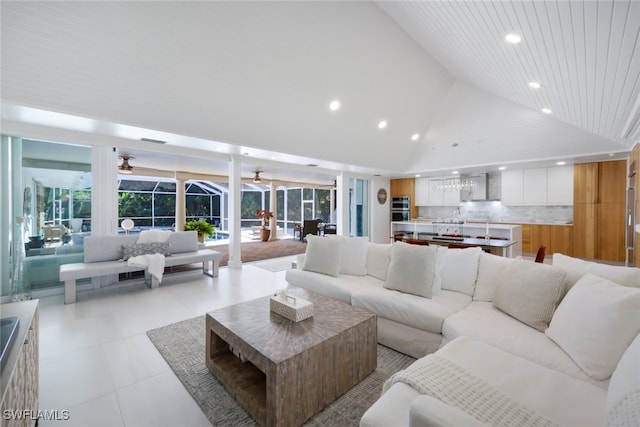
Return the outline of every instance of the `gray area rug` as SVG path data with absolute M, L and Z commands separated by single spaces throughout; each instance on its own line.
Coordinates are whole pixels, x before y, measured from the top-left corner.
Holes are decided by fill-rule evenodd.
M 205 364 L 205 316 L 200 316 L 193 319 L 186 320 L 146 332 L 148 336 L 179 379 L 201 408 L 214 426 L 253 426 L 258 425 L 224 389 L 224 388 L 208 370 Z M 383 383 L 394 373 L 409 366 L 415 359 L 378 344 L 378 369 L 307 422 L 305 426 L 358 426 L 360 419 L 366 410 L 379 398 Z

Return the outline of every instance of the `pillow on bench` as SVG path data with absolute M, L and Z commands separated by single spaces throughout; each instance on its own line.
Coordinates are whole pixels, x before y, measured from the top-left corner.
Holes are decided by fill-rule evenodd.
M 138 243 L 127 245 L 121 245 L 122 259 L 125 261 L 132 257 L 148 254 L 160 253 L 166 256 L 170 255 L 168 242 L 154 242 L 150 243 Z

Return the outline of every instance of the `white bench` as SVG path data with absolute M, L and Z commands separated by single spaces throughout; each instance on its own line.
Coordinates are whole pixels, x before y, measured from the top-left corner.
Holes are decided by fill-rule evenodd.
M 59 278 L 65 283 L 65 303 L 70 304 L 76 302 L 76 283 L 78 279 L 90 278 L 137 271 L 145 271 L 145 281 L 149 275 L 146 270 L 140 267 L 128 266 L 126 262 L 121 259 L 122 255 L 120 250 L 123 245 L 136 243 L 137 238 L 134 234 L 127 236 L 92 236 L 84 238 L 84 263 L 61 264 Z M 196 231 L 174 232 L 169 239 L 169 249 L 172 255 L 165 257 L 165 267 L 203 262 L 203 274 L 213 277 L 217 277 L 220 260 L 224 254 L 210 249 L 198 249 L 197 235 Z M 157 279 L 153 276 L 149 282 L 152 289 L 159 286 Z

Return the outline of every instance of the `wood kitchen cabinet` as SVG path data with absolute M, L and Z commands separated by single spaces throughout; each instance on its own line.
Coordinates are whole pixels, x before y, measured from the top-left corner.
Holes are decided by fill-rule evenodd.
M 6 304 L 1 304 L 2 317 L 18 317 L 19 321 L 13 342 L 7 351 L 6 360 L 3 366 L 1 378 L 2 390 L 2 401 L 0 405 L 0 412 L 6 427 L 18 427 L 35 426 L 37 419 L 39 394 L 38 390 L 39 378 L 39 350 L 38 346 L 39 332 L 38 300 Z
M 533 224 L 522 224 L 523 253 L 536 253 L 539 247 L 544 244 L 546 247 L 546 257 L 551 257 L 553 253 L 561 253 L 568 256 L 573 256 L 573 226 L 569 225 Z
M 574 256 L 584 258 L 625 262 L 625 207 L 627 176 L 627 161 L 615 161 L 580 164 L 574 165 L 574 225 L 573 240 Z
M 405 178 L 401 179 L 390 179 L 390 193 L 391 197 L 410 197 L 410 212 L 411 218 L 417 218 L 418 214 L 418 208 L 416 204 L 415 189 L 415 178 Z

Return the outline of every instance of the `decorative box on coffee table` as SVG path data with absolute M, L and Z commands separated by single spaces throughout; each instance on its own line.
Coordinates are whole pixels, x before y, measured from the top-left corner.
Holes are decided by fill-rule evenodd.
M 313 316 L 314 307 L 312 302 L 308 301 L 288 295 L 285 292 L 270 298 L 270 310 L 275 313 L 291 321 L 298 322 Z
M 262 426 L 290 426 L 302 424 L 376 369 L 377 361 L 377 337 L 376 316 L 372 313 L 303 289 L 289 288 L 289 295 L 309 301 L 314 305 L 314 316 L 295 323 L 271 311 L 269 296 L 223 308 L 206 313 L 206 363 L 209 370 L 245 410 Z

